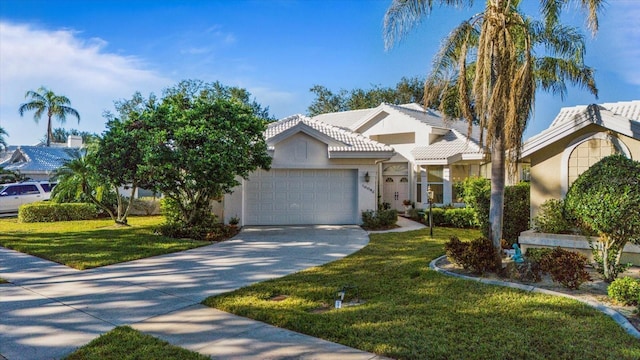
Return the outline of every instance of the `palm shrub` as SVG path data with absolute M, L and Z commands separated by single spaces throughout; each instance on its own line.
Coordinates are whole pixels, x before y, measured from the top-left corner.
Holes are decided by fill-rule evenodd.
M 591 167 L 579 176 L 569 189 L 565 201 L 565 208 L 569 215 L 576 218 L 581 227 L 598 234 L 599 238 L 597 246 L 593 247 L 597 253 L 597 258 L 601 260 L 597 265 L 604 278 L 608 282 L 612 282 L 625 267 L 620 265 L 620 260 L 624 246 L 628 242 L 640 245 L 640 187 L 640 162 L 629 159 L 622 155 L 617 154 L 606 157 Z

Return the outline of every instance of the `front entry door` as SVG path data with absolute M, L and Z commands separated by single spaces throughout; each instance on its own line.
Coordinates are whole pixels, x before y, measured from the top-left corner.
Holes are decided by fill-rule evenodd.
M 384 179 L 383 200 L 391 205 L 391 208 L 401 211 L 404 211 L 403 199 L 404 200 L 408 199 L 408 180 L 406 176 L 385 176 Z

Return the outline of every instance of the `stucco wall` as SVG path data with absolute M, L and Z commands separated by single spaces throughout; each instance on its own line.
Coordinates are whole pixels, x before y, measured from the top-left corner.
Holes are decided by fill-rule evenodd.
M 361 211 L 377 208 L 377 188 L 376 184 L 378 173 L 378 167 L 375 159 L 329 159 L 327 144 L 303 133 L 298 133 L 276 144 L 273 154 L 272 169 L 290 169 L 294 168 L 321 169 L 356 169 L 358 173 L 357 180 L 358 222 L 361 222 Z M 243 185 L 234 188 L 231 194 L 224 195 L 224 219 L 227 223 L 231 217 L 238 216 L 241 221 L 241 225 L 244 225 L 244 214 L 246 209 L 243 208 L 244 200 Z M 364 177 L 368 171 L 369 177 L 369 182 L 365 181 Z M 238 180 L 243 184 L 247 181 L 243 179 Z
M 395 144 L 402 138 L 406 140 L 412 137 L 417 145 L 429 145 L 429 136 L 431 132 L 430 127 L 417 120 L 411 119 L 405 116 L 401 118 L 396 118 L 400 115 L 393 114 L 386 116 L 379 116 L 375 118 L 359 130 L 365 136 L 375 139 L 377 134 L 387 138 L 389 134 L 403 134 L 397 136 Z M 415 134 L 414 138 L 408 134 Z
M 534 153 L 530 156 L 531 164 L 531 215 L 532 219 L 536 215 L 541 204 L 550 199 L 558 199 L 562 198 L 563 166 L 562 158 L 565 150 L 574 140 L 592 133 L 600 133 L 605 134 L 609 131 L 597 125 L 590 125 Z M 620 134 L 616 136 L 630 150 L 632 159 L 636 160 L 640 159 L 640 141 L 634 139 Z

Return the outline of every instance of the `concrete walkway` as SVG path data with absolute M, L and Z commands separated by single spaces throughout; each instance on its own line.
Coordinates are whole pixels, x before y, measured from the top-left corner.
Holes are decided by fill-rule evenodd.
M 376 355 L 222 312 L 199 304 L 206 297 L 233 290 L 250 284 L 285 275 L 342 258 L 366 246 L 369 240 L 366 232 L 355 226 L 317 226 L 313 227 L 280 227 L 246 228 L 232 240 L 196 249 L 89 270 L 81 271 L 0 247 L 0 276 L 12 283 L 0 285 L 0 359 L 57 359 L 69 354 L 76 348 L 119 325 L 128 325 L 182 347 L 217 358 L 241 359 L 287 358 L 342 359 L 375 359 Z
M 405 232 L 409 231 L 418 230 L 426 228 L 424 224 L 411 220 L 401 216 L 398 216 L 397 223 L 398 227 L 393 229 L 377 231 L 368 231 L 369 234 L 376 233 L 401 232 Z

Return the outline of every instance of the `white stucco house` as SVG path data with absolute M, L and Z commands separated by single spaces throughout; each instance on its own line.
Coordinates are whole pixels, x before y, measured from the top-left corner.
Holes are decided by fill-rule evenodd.
M 271 171 L 257 171 L 224 198 L 222 211 L 225 222 L 234 217 L 239 217 L 242 225 L 343 224 L 360 224 L 362 211 L 377 208 L 379 203 L 386 202 L 396 209 L 403 210 L 403 200 L 413 201 L 418 208 L 428 207 L 427 188 L 431 186 L 436 204 L 455 204 L 459 201 L 452 184 L 473 175 L 480 175 L 485 161 L 484 153 L 478 142 L 478 128 L 472 128 L 471 136 L 467 137 L 468 123 L 461 121 L 448 122 L 436 111 L 424 109 L 418 104 L 392 105 L 384 103 L 375 108 L 324 114 L 311 118 L 301 115 L 295 115 L 270 124 L 264 135 L 273 159 Z

